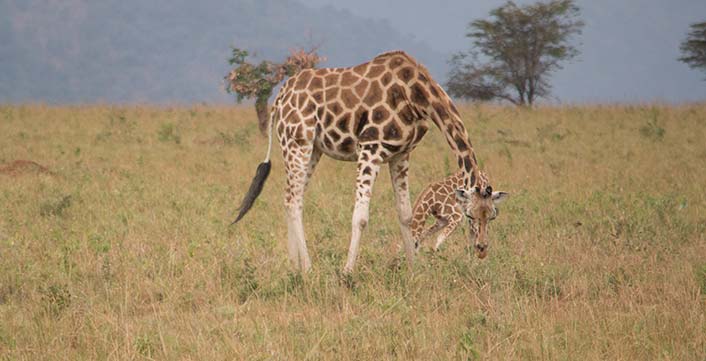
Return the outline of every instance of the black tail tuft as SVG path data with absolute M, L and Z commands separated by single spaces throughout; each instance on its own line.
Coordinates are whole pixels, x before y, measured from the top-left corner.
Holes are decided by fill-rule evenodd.
M 231 225 L 236 223 L 243 218 L 244 215 L 249 211 L 257 197 L 258 197 L 262 190 L 265 182 L 271 170 L 271 161 L 265 161 L 267 162 L 260 163 L 257 169 L 255 177 L 254 177 L 249 189 L 244 198 L 239 209 L 239 213 L 236 219 L 231 224 Z

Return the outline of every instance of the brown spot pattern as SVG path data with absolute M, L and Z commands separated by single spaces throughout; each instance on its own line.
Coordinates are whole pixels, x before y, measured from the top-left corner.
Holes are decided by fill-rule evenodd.
M 337 73 L 333 73 L 326 75 L 324 78 L 324 86 L 327 88 L 332 86 L 337 85 L 339 78 L 339 74 Z
M 367 127 L 359 136 L 359 140 L 362 141 L 366 141 L 377 140 L 379 135 L 378 129 L 375 127 Z
M 308 70 L 307 71 L 303 71 L 299 73 L 299 75 L 295 84 L 295 89 L 297 90 L 301 90 L 306 88 L 312 76 L 312 72 Z
M 295 107 L 302 108 L 305 106 L 305 102 L 307 98 L 307 94 L 303 92 L 297 96 L 297 103 Z
M 398 84 L 394 84 L 388 88 L 387 93 L 387 102 L 391 109 L 396 109 L 399 103 L 401 103 L 404 99 L 404 94 L 405 90 Z
M 429 106 L 428 95 L 426 91 L 423 86 L 418 83 L 416 83 L 411 87 L 412 91 L 411 100 L 415 103 L 423 107 Z
M 388 111 L 383 105 L 376 107 L 373 111 L 372 115 L 372 119 L 374 123 L 379 124 L 388 119 L 389 115 Z
M 363 79 L 354 87 L 355 91 L 358 96 L 358 97 L 362 98 L 365 94 L 368 87 L 369 83 L 367 80 Z
M 369 118 L 368 120 L 369 115 L 368 111 L 364 108 L 363 107 L 359 107 L 356 111 L 354 117 L 355 126 L 354 124 L 355 133 L 353 134 L 359 135 L 363 129 L 367 124 L 369 120 Z
M 319 91 L 312 94 L 312 97 L 316 103 L 321 104 L 323 103 L 323 92 L 321 91 Z
M 344 87 L 348 87 L 353 85 L 354 83 L 358 81 L 359 77 L 358 77 L 354 74 L 351 72 L 344 72 L 342 75 L 340 85 Z
M 371 79 L 376 78 L 385 71 L 385 67 L 381 65 L 377 65 L 370 67 L 366 75 L 366 77 L 371 78 Z
M 343 110 L 343 109 L 339 103 L 337 102 L 333 102 L 329 107 L 331 111 L 332 111 L 334 115 L 340 115 Z
M 336 125 L 339 130 L 344 134 L 348 132 L 349 130 L 350 113 L 346 113 L 338 120 Z
M 349 137 L 346 137 L 341 143 L 339 149 L 344 153 L 352 153 L 354 150 L 354 143 L 355 143 L 353 139 Z
M 388 123 L 383 129 L 384 139 L 387 140 L 397 140 L 401 139 L 402 135 L 401 130 L 395 121 L 393 120 Z
M 381 79 L 381 82 L 383 86 L 386 86 L 391 82 L 392 78 L 392 74 L 389 72 L 388 72 L 384 74 Z
M 382 100 L 382 90 L 378 82 L 374 81 L 371 85 L 369 90 L 368 90 L 367 94 L 363 100 L 364 103 L 369 106 L 372 106 Z
M 395 57 L 390 61 L 389 66 L 390 69 L 394 69 L 398 67 L 404 63 L 404 59 L 403 59 L 400 57 Z
M 402 146 L 385 143 L 383 141 L 382 145 L 389 153 L 393 154 L 398 153 Z
M 318 90 L 322 88 L 323 88 L 323 79 L 320 77 L 314 77 L 311 81 L 308 87 L 308 90 Z
M 401 69 L 397 73 L 400 79 L 407 83 L 413 78 L 414 74 L 414 70 L 410 67 L 406 66 Z
M 312 114 L 316 109 L 316 104 L 311 100 L 310 99 L 307 103 L 307 104 L 303 110 L 302 113 L 304 116 L 308 116 Z
M 409 105 L 405 105 L 398 113 L 399 118 L 401 119 L 404 124 L 409 125 L 413 124 L 415 122 L 416 118 L 416 117 L 412 109 Z
M 364 76 L 368 67 L 368 63 L 363 63 L 365 64 L 356 65 L 358 66 L 353 67 L 353 71 L 357 74 L 361 76 Z
M 328 99 L 333 99 L 337 97 L 340 89 L 337 87 L 330 87 L 332 88 L 328 88 L 325 92 L 325 98 Z
M 332 122 L 333 124 L 334 117 L 331 113 L 327 113 L 324 119 L 324 126 L 327 128 L 331 127 Z
M 351 108 L 355 106 L 358 102 L 359 100 L 350 88 L 347 88 L 342 90 L 341 94 L 341 98 L 343 101 L 346 108 Z
M 441 119 L 441 120 L 445 120 L 449 118 L 449 115 L 445 107 L 439 102 L 435 101 L 432 105 L 437 114 Z

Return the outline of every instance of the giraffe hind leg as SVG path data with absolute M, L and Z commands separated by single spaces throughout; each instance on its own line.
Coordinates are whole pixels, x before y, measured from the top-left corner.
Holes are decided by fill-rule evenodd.
M 448 225 L 448 221 L 444 218 L 437 218 L 436 222 L 430 227 L 424 230 L 418 238 L 416 246 L 418 248 L 420 247 L 422 242 L 435 234 L 443 228 Z
M 321 154 L 314 150 L 313 141 L 297 142 L 290 140 L 283 149 L 283 154 L 287 177 L 285 193 L 285 207 L 287 212 L 288 238 L 287 246 L 290 262 L 294 268 L 306 272 L 310 270 L 311 263 L 307 248 L 302 218 L 303 210 L 303 200 L 304 192 L 314 168 Z
M 461 217 L 451 217 L 448 223 L 441 230 L 441 231 L 437 237 L 436 243 L 434 247 L 434 251 L 438 251 L 442 244 L 451 233 L 455 230 L 462 219 L 462 215 Z

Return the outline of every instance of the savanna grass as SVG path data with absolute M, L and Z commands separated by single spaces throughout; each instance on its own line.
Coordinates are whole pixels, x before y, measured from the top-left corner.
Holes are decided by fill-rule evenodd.
M 258 134 L 255 114 L 247 107 L 74 106 L 0 106 L 0 166 L 18 160 L 32 160 L 49 171 L 17 170 L 0 174 L 0 360 L 192 359 L 197 360 L 267 359 L 376 360 L 384 359 L 585 360 L 705 360 L 706 347 L 706 105 L 634 105 L 540 107 L 532 110 L 507 107 L 466 105 L 460 108 L 479 158 L 495 189 L 511 192 L 491 227 L 490 255 L 483 261 L 474 258 L 461 230 L 452 236 L 438 254 L 423 249 L 412 271 L 404 265 L 389 176 L 383 171 L 377 181 L 356 275 L 340 275 L 347 251 L 354 194 L 355 164 L 323 159 L 306 194 L 305 224 L 314 270 L 303 277 L 288 270 L 283 202 L 284 175 L 281 157 L 274 155 L 272 175 L 253 209 L 238 225 L 230 226 L 238 203 L 266 149 L 266 139 Z M 415 196 L 426 184 L 454 171 L 454 157 L 435 128 L 412 155 L 411 190 Z

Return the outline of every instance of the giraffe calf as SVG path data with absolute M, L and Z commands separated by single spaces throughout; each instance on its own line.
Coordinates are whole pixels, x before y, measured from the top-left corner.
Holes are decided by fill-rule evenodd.
M 488 221 L 493 220 L 497 214 L 496 204 L 500 203 L 508 194 L 504 192 L 493 192 L 491 186 L 489 188 L 486 174 L 481 171 L 475 187 L 469 193 L 462 190 L 464 181 L 462 172 L 458 172 L 436 182 L 431 183 L 420 193 L 413 207 L 413 216 L 410 226 L 417 251 L 421 245 L 421 242 L 440 231 L 433 248 L 436 252 L 446 239 L 466 217 L 469 225 L 469 242 L 473 243 L 480 259 L 484 258 L 487 251 L 487 240 L 483 237 L 483 244 L 479 244 L 478 235 L 487 233 L 487 227 Z M 425 229 L 425 222 L 432 215 L 436 221 L 433 225 Z

